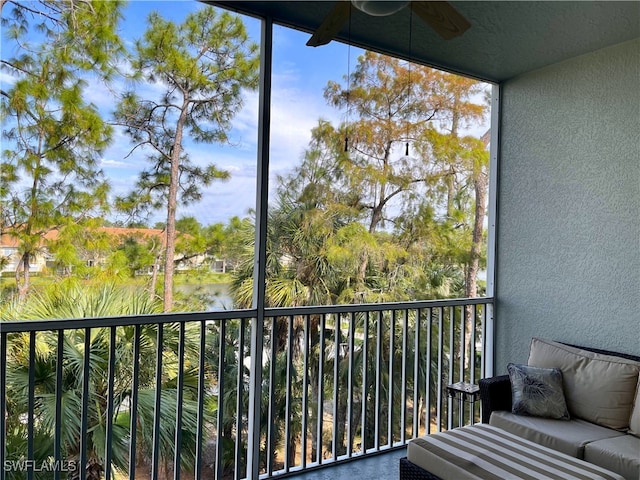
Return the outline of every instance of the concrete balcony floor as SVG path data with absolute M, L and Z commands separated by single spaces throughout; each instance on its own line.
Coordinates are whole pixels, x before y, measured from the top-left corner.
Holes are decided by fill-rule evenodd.
M 375 480 L 397 480 L 399 477 L 399 460 L 406 455 L 406 448 L 402 448 L 360 459 L 357 459 L 340 464 L 317 469 L 294 475 L 290 477 L 296 480 L 356 480 L 360 479 Z

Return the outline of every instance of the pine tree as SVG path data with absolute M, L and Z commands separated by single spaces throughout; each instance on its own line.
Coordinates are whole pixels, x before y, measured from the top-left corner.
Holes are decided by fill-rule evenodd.
M 173 304 L 173 279 L 176 242 L 176 214 L 178 206 L 199 200 L 202 194 L 201 187 L 210 185 L 214 180 L 228 179 L 229 173 L 218 168 L 212 163 L 201 165 L 190 157 L 184 146 L 185 136 L 196 142 L 206 143 L 227 142 L 232 119 L 242 106 L 244 89 L 256 89 L 258 68 L 257 45 L 249 40 L 242 19 L 226 12 L 220 13 L 209 6 L 191 14 L 179 25 L 164 19 L 157 13 L 150 14 L 148 28 L 136 45 L 132 68 L 138 78 L 163 89 L 160 99 L 141 98 L 133 91 L 125 93 L 116 112 L 117 121 L 125 127 L 134 145 L 133 149 L 144 147 L 151 166 L 142 172 L 134 192 L 118 201 L 120 207 L 131 212 L 146 212 L 166 208 L 166 237 L 164 257 L 164 310 L 171 311 Z
M 5 2 L 1 4 L 3 28 L 10 41 L 16 45 L 16 57 L 2 59 L 2 68 L 13 80 L 8 89 L 0 91 L 2 120 L 7 126 L 3 133 L 4 145 L 0 185 L 1 212 L 0 228 L 18 240 L 20 257 L 16 270 L 16 280 L 20 297 L 25 298 L 30 286 L 29 265 L 43 246 L 42 239 L 49 231 L 79 222 L 107 206 L 108 184 L 102 175 L 98 161 L 101 153 L 110 142 L 112 130 L 101 117 L 96 106 L 85 101 L 87 78 L 108 79 L 113 75 L 121 46 L 116 31 L 122 2 L 81 1 L 71 0 L 64 2 Z

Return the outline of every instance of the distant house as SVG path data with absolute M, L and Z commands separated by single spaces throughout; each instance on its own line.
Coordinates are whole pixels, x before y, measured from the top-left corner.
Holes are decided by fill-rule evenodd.
M 211 261 L 211 270 L 216 273 L 226 273 L 227 265 L 227 264 L 226 260 L 216 258 Z
M 0 237 L 0 273 L 11 272 L 15 272 L 21 257 L 18 240 L 14 236 L 4 233 Z M 40 273 L 52 265 L 53 257 L 45 247 L 41 251 L 31 256 L 28 270 L 32 273 Z M 44 239 L 48 239 L 53 238 L 53 232 L 49 232 L 49 234 L 45 235 Z
M 100 227 L 96 231 L 107 235 L 122 243 L 131 238 L 145 242 L 152 239 L 157 240 L 157 253 L 162 254 L 166 241 L 165 230 L 146 228 Z M 13 236 L 4 232 L 0 237 L 0 273 L 10 272 L 14 273 L 20 260 L 19 241 Z M 226 260 L 211 257 L 204 254 L 183 257 L 181 253 L 176 253 L 175 260 L 179 260 L 176 265 L 176 271 L 184 271 L 208 265 L 214 272 L 226 272 Z M 52 230 L 43 237 L 42 245 L 40 251 L 31 257 L 29 267 L 31 273 L 40 273 L 47 269 L 55 268 L 54 257 L 47 248 L 47 241 L 55 241 L 58 237 L 58 230 Z M 98 266 L 106 263 L 106 254 L 86 250 L 81 256 L 88 266 Z M 151 270 L 138 272 L 142 274 L 151 273 Z
M 161 255 L 166 244 L 166 238 L 165 231 L 161 229 L 139 228 L 111 227 L 99 227 L 96 231 L 103 233 L 116 240 L 118 244 L 122 244 L 129 239 L 132 238 L 139 242 L 149 243 L 153 243 L 153 249 L 157 255 Z M 94 265 L 104 265 L 106 262 L 106 257 L 102 256 L 94 259 Z M 137 271 L 136 274 L 151 274 L 154 267 L 150 266 L 144 270 Z

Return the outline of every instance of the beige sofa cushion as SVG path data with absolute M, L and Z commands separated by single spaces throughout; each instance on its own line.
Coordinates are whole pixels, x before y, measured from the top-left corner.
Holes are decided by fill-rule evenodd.
M 597 441 L 586 445 L 585 450 L 585 460 L 589 462 L 617 473 L 630 480 L 640 479 L 640 439 L 631 435 L 622 435 L 624 436 Z
M 553 480 L 625 480 L 622 476 L 598 466 L 563 454 L 528 441 L 522 438 L 486 424 L 477 424 L 416 438 L 409 442 L 407 449 L 407 460 L 442 479 L 471 480 L 505 479 L 538 480 L 542 479 Z
M 546 368 L 558 368 L 562 371 L 566 401 L 571 415 L 607 427 L 620 430 L 628 429 L 640 371 L 640 363 L 618 357 L 599 354 L 568 346 L 560 343 L 538 338 L 532 338 L 528 365 Z
M 591 442 L 626 435 L 615 430 L 593 424 L 584 420 L 576 419 L 568 421 L 518 415 L 505 411 L 494 411 L 491 415 L 489 424 L 543 446 L 583 460 L 585 445 Z
M 634 404 L 631 416 L 630 421 L 629 433 L 636 436 L 636 437 L 640 437 L 640 378 L 639 378 Z

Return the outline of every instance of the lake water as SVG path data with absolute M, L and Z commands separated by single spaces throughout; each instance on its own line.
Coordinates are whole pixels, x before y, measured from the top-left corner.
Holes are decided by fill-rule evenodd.
M 206 295 L 210 298 L 210 302 L 208 305 L 208 310 L 213 311 L 229 310 L 233 309 L 233 302 L 229 292 L 229 288 L 228 284 L 181 284 L 175 286 L 175 290 L 185 294 Z

